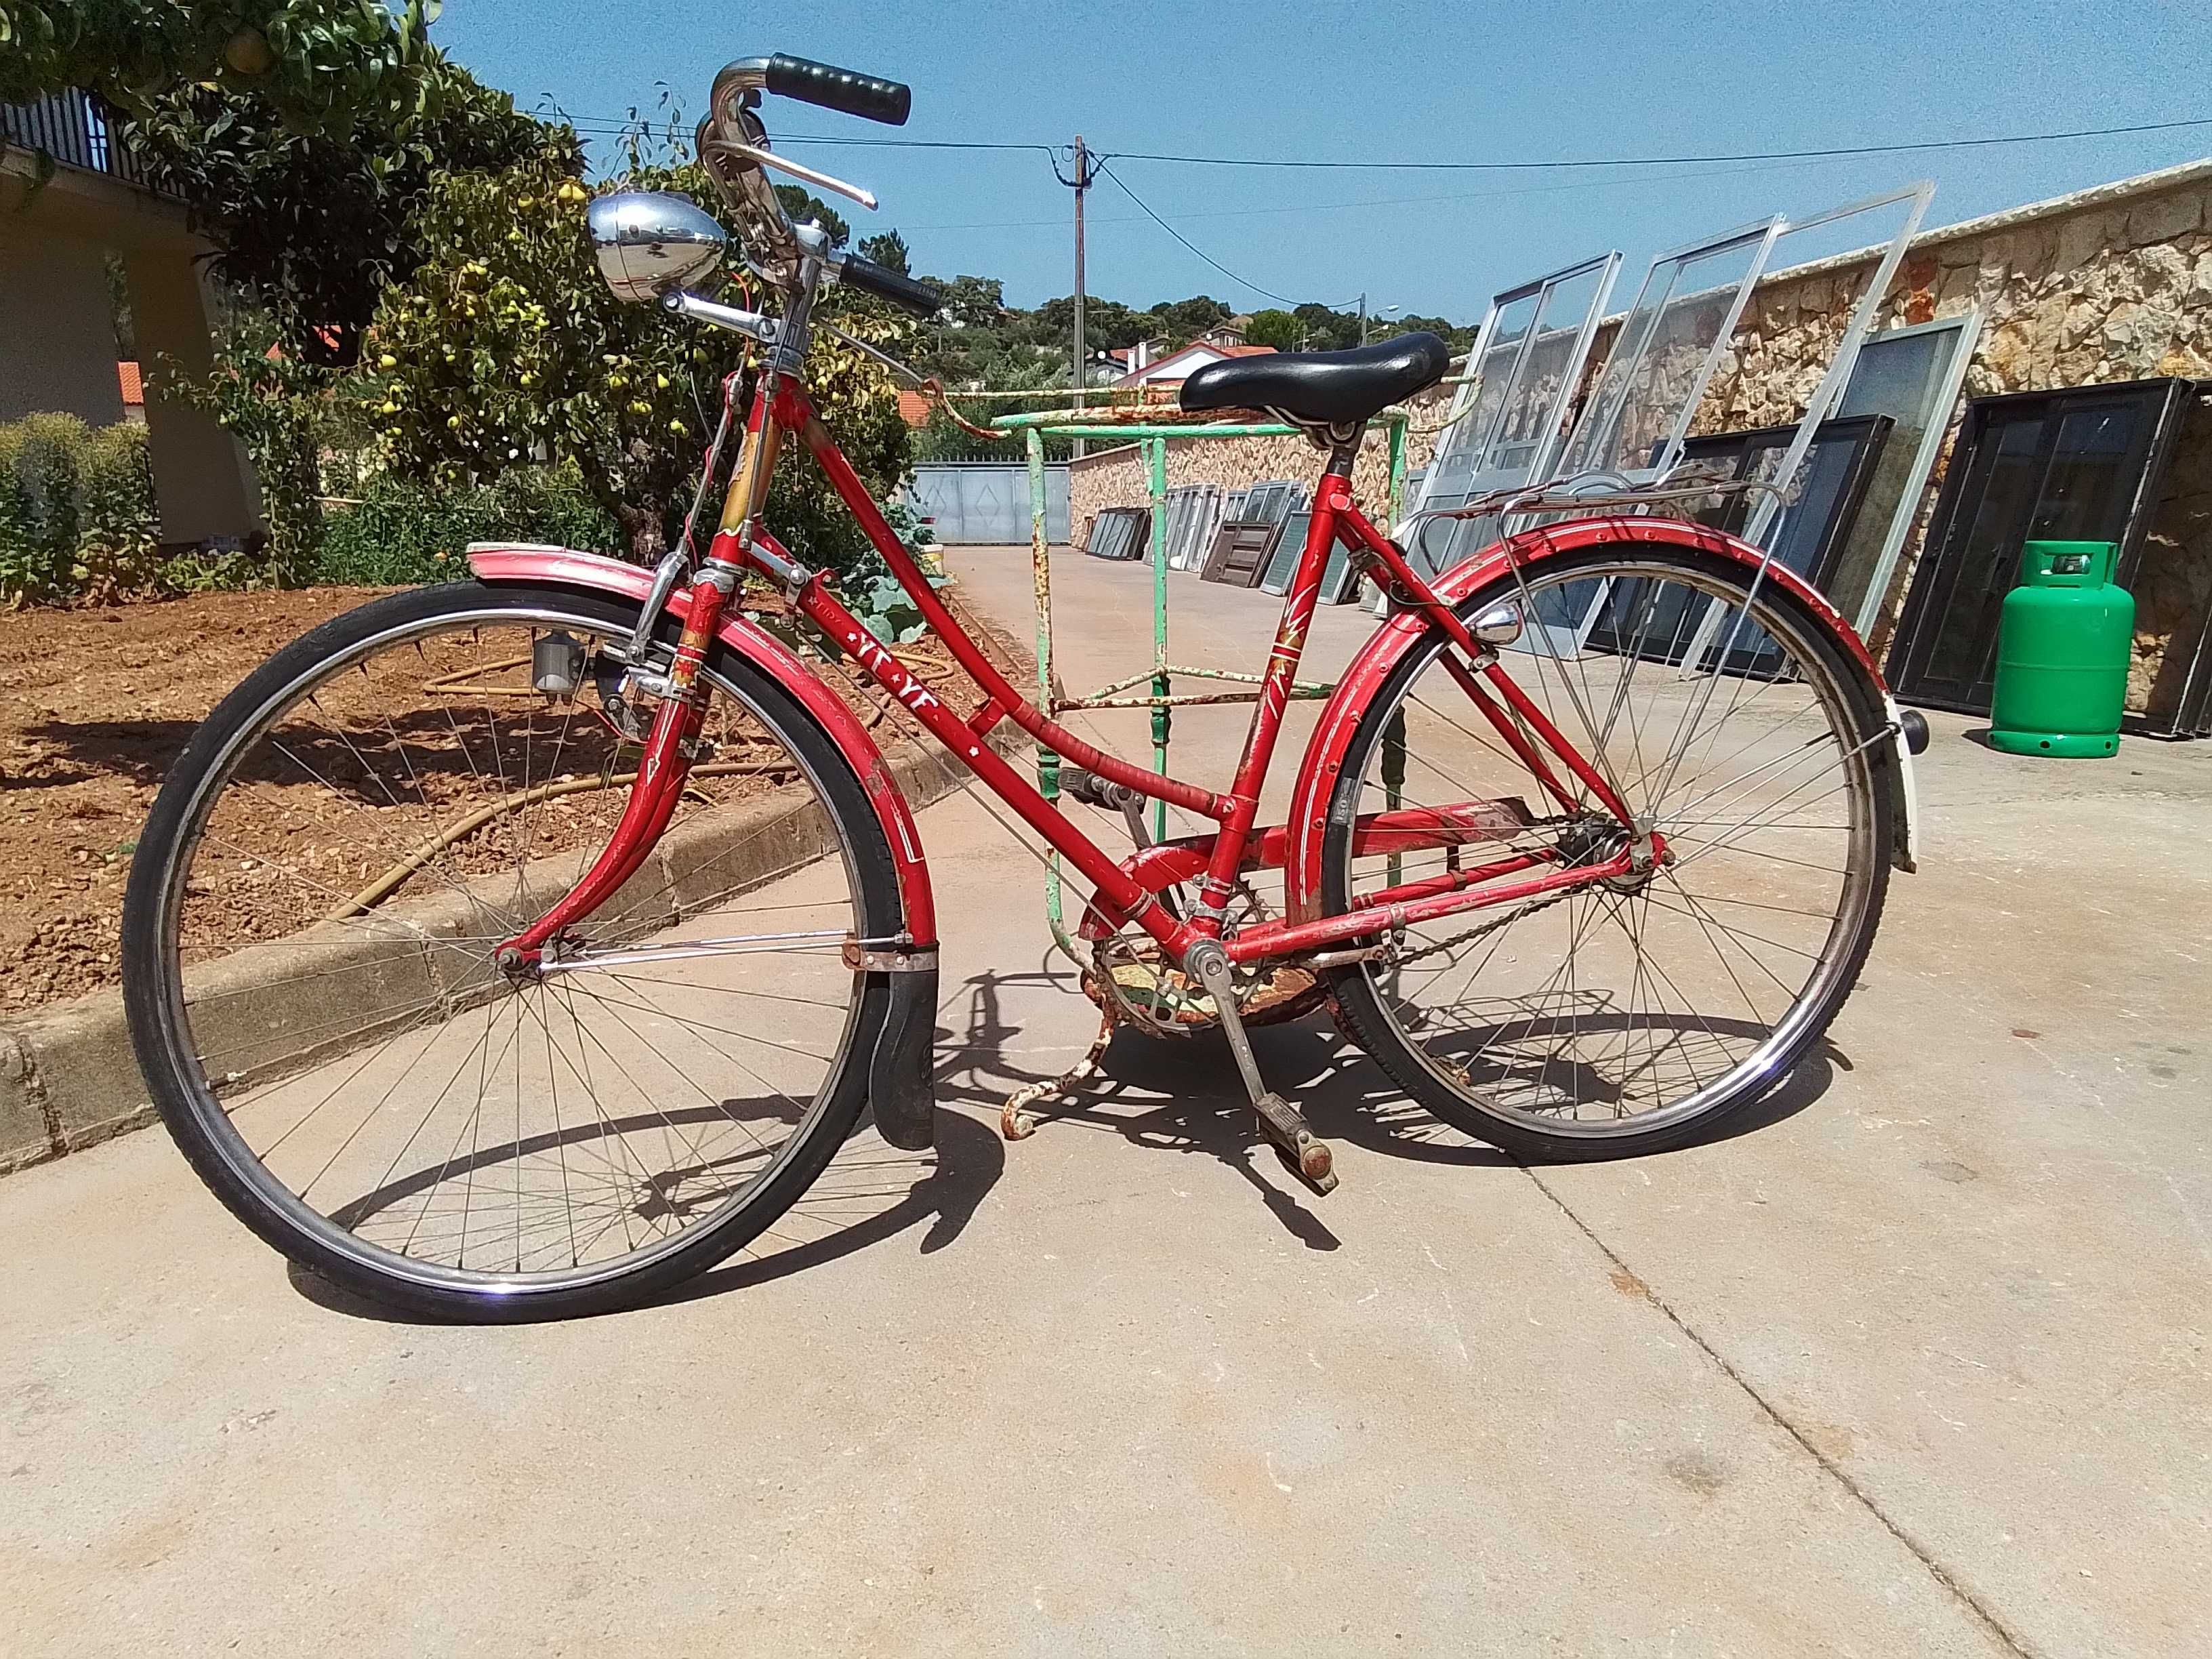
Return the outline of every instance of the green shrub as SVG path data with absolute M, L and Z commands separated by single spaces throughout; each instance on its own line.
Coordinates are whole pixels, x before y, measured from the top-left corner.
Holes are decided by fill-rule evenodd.
M 92 431 L 79 475 L 79 517 L 76 557 L 71 577 L 87 596 L 100 602 L 135 597 L 170 586 L 169 566 L 161 555 L 158 518 L 144 428 L 125 422 Z
M 154 364 L 154 389 L 160 396 L 204 410 L 239 439 L 254 468 L 267 534 L 250 552 L 218 556 L 198 562 L 207 579 L 197 586 L 295 587 L 308 580 L 325 532 L 319 459 L 332 438 L 334 373 L 270 349 L 276 337 L 275 323 L 265 315 L 248 313 L 223 335 L 204 375 L 188 374 L 166 356 Z
M 143 429 L 126 423 L 94 429 L 74 416 L 47 412 L 0 426 L 0 604 L 51 603 L 77 599 L 106 602 L 160 592 L 165 588 L 151 476 Z
M 404 586 L 452 579 L 465 573 L 463 551 L 471 541 L 502 540 L 545 543 L 587 551 L 615 552 L 624 545 L 613 522 L 592 501 L 573 465 L 511 471 L 491 486 L 443 489 L 387 477 L 365 484 L 357 505 L 333 507 L 327 515 L 320 554 L 311 580 L 325 584 Z

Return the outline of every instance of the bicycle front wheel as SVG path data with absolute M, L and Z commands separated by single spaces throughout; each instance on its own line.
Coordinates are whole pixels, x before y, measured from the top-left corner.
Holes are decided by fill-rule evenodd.
M 529 978 L 501 972 L 495 947 L 550 908 L 610 837 L 640 755 L 617 691 L 635 609 L 574 593 L 460 584 L 390 596 L 336 618 L 282 651 L 216 708 L 172 769 L 137 851 L 125 915 L 125 988 L 134 1039 L 155 1102 L 194 1169 L 242 1221 L 295 1261 L 368 1297 L 418 1312 L 474 1318 L 538 1318 L 604 1310 L 680 1281 L 759 1236 L 822 1172 L 864 1104 L 867 1055 L 886 1014 L 884 979 L 843 965 L 843 939 L 891 936 L 902 925 L 890 853 L 851 768 L 811 716 L 757 667 L 720 652 L 709 659 L 703 749 L 675 820 L 641 871 L 563 945 L 574 968 Z
M 1538 1159 L 1589 1159 L 1657 1151 L 1707 1133 L 1760 1099 L 1818 1041 L 1849 993 L 1875 936 L 1887 888 L 1897 779 L 1879 690 L 1802 600 L 1725 557 L 1640 545 L 1590 550 L 1502 577 L 1463 602 L 1468 619 L 1509 603 L 1520 608 L 1523 633 L 1500 657 L 1503 670 L 1668 850 L 1655 868 L 1419 923 L 1388 956 L 1333 970 L 1345 1024 L 1394 1080 L 1444 1121 L 1506 1150 Z M 1511 724 L 1570 796 L 1561 801 L 1466 691 L 1467 669 L 1434 630 L 1389 677 L 1357 730 L 1334 797 L 1322 872 L 1324 906 L 1334 915 L 1372 902 L 1384 889 L 1499 865 L 1524 874 L 1613 859 L 1632 839 L 1523 720 Z M 1353 830 L 1360 813 L 1497 801 L 1491 840 L 1449 848 L 1361 853 Z

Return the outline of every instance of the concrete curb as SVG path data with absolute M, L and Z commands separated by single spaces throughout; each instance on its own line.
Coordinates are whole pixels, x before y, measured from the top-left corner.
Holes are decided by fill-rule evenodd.
M 408 906 L 408 930 L 381 937 L 342 924 L 283 942 L 239 950 L 208 969 L 195 988 L 196 1026 L 207 1066 L 261 1083 L 328 1059 L 333 1044 L 316 1041 L 331 1006 L 387 1011 L 396 1024 L 434 1004 L 464 1007 L 489 981 L 489 970 L 454 940 L 467 933 L 472 904 L 465 892 Z M 34 1012 L 0 1029 L 0 1176 L 61 1157 L 155 1121 L 129 1036 L 119 988 Z M 781 791 L 684 825 L 656 850 L 656 862 L 632 879 L 635 895 L 617 894 L 606 913 L 647 918 L 651 899 L 670 921 L 782 875 L 827 849 L 826 823 Z M 886 752 L 886 765 L 915 812 L 958 790 L 969 777 L 964 767 L 932 744 L 908 737 Z M 574 881 L 582 854 L 533 862 L 526 879 L 551 902 Z M 1008 722 L 994 730 L 989 743 L 1003 756 L 1030 745 L 1028 736 Z M 970 618 L 1018 666 L 1021 657 L 1002 631 Z

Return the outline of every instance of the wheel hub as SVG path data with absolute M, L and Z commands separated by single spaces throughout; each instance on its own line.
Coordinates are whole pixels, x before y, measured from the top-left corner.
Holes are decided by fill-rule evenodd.
M 1649 848 L 1647 836 L 1613 818 L 1597 814 L 1584 814 L 1561 829 L 1555 842 L 1565 868 L 1576 868 L 1609 862 L 1626 852 L 1633 855 L 1639 844 Z M 1638 892 L 1652 880 L 1660 861 L 1649 856 L 1632 860 L 1637 866 L 1628 872 L 1604 878 L 1602 884 L 1622 892 Z

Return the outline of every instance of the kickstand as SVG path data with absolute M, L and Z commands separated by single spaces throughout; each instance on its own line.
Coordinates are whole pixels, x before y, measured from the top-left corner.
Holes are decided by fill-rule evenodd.
M 1052 1079 L 1025 1085 L 1007 1097 L 1002 1106 L 1000 1125 L 1002 1138 L 1010 1142 L 1030 1137 L 1038 1127 L 1038 1117 L 1027 1109 L 1053 1095 L 1072 1096 L 1076 1088 L 1097 1073 L 1103 1054 L 1117 1025 L 1115 1012 L 1109 999 L 1102 1013 L 1102 1026 L 1083 1058 L 1073 1067 Z
M 1192 946 L 1185 957 L 1185 972 L 1203 984 L 1212 999 L 1263 1137 L 1272 1145 L 1283 1165 L 1317 1195 L 1326 1195 L 1338 1186 L 1331 1149 L 1316 1135 L 1297 1109 L 1264 1085 L 1237 1002 L 1231 966 L 1221 945 L 1208 939 Z

